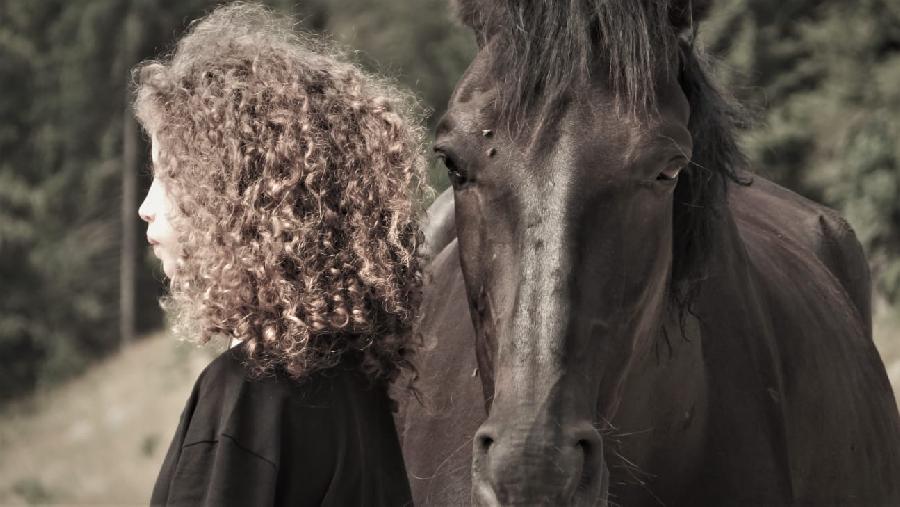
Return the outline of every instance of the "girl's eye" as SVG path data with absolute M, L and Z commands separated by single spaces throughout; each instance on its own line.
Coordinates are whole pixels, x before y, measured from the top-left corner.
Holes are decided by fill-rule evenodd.
M 680 173 L 687 165 L 687 161 L 680 158 L 669 163 L 665 169 L 658 174 L 657 181 L 676 181 Z

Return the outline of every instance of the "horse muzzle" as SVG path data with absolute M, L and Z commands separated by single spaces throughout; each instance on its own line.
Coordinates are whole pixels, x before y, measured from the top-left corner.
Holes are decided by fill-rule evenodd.
M 489 421 L 477 431 L 473 446 L 473 500 L 476 505 L 489 506 L 521 505 L 584 506 L 606 505 L 606 494 L 608 483 L 608 472 L 603 459 L 602 441 L 596 430 L 587 422 L 567 426 L 556 423 L 546 424 L 524 424 L 504 425 Z

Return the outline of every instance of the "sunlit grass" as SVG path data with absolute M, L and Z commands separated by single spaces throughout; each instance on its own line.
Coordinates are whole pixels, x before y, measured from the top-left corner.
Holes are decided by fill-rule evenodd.
M 900 405 L 900 311 L 891 308 L 884 304 L 878 304 L 874 324 L 874 335 L 875 341 L 886 367 L 888 376 L 894 389 L 895 398 Z
M 69 383 L 8 407 L 0 418 L 0 505 L 41 504 L 73 504 L 146 505 L 149 501 L 149 493 L 185 402 L 196 377 L 216 351 L 178 342 L 166 335 L 156 335 L 140 341 L 121 354 L 110 358 Z

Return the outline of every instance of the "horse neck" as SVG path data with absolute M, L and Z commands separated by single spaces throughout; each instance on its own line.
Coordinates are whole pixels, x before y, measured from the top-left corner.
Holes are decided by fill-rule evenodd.
M 714 238 L 706 280 L 701 282 L 699 293 L 687 312 L 682 313 L 674 304 L 670 306 L 656 335 L 643 350 L 638 351 L 624 386 L 621 404 L 611 423 L 606 444 L 609 448 L 606 453 L 613 465 L 628 468 L 628 463 L 639 463 L 642 471 L 657 477 L 653 489 L 662 497 L 677 498 L 690 492 L 684 489 L 700 472 L 709 439 L 711 393 L 723 370 L 709 367 L 705 353 L 710 343 L 729 339 L 724 336 L 710 336 L 701 310 L 708 308 L 704 285 L 739 287 L 749 281 L 746 252 L 730 212 L 726 209 L 722 213 Z M 616 488 L 624 506 L 636 502 L 645 494 L 643 488 Z M 716 318 L 731 318 L 727 315 Z
M 673 303 L 668 305 L 660 325 L 651 336 L 639 341 L 642 345 L 635 350 L 635 356 L 629 374 L 629 384 L 632 394 L 637 395 L 632 399 L 651 400 L 646 395 L 651 392 L 669 392 L 672 385 L 681 385 L 678 397 L 689 394 L 702 399 L 707 382 L 703 357 L 703 325 L 697 314 L 698 307 L 704 307 L 705 286 L 710 284 L 740 287 L 751 285 L 750 274 L 747 270 L 747 254 L 730 210 L 726 206 L 720 212 L 710 249 L 709 261 L 698 287 L 697 291 L 685 308 Z M 659 407 L 664 407 L 666 398 L 652 401 Z M 694 390 L 699 392 L 692 394 L 684 391 Z

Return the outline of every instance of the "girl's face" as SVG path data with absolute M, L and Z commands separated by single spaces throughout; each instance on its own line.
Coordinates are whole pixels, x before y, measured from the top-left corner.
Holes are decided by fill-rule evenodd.
M 138 211 L 140 218 L 148 223 L 147 234 L 148 241 L 152 246 L 155 255 L 161 260 L 165 274 L 171 279 L 175 271 L 180 250 L 178 246 L 177 235 L 171 220 L 175 209 L 162 180 L 154 176 L 151 186 Z M 158 164 L 160 147 L 154 134 L 151 138 L 152 146 L 152 160 L 154 165 Z

